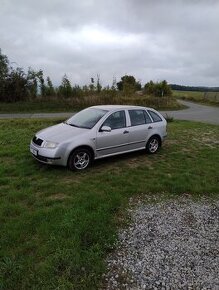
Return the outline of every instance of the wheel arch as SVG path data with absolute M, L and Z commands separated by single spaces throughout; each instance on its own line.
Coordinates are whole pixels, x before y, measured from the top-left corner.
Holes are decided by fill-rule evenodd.
M 147 146 L 148 141 L 153 137 L 157 137 L 159 141 L 159 146 L 163 145 L 162 144 L 162 139 L 160 135 L 156 133 L 154 134 L 152 134 L 148 139 L 146 144 Z
M 94 152 L 93 148 L 91 146 L 87 145 L 80 145 L 71 150 L 68 156 L 67 160 L 67 164 L 68 164 L 70 156 L 77 150 L 80 149 L 84 149 L 88 150 L 91 154 L 92 161 L 93 160 L 95 155 Z

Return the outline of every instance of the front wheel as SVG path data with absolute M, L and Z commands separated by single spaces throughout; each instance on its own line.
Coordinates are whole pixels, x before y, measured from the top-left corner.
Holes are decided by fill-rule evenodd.
M 161 144 L 161 143 L 158 137 L 156 136 L 152 136 L 148 141 L 146 145 L 146 149 L 147 153 L 152 154 L 156 153 L 158 150 Z
M 86 169 L 91 163 L 91 154 L 89 151 L 89 150 L 82 148 L 80 150 L 80 148 L 76 150 L 70 155 L 68 162 L 68 166 L 70 170 L 75 170 L 77 171 Z

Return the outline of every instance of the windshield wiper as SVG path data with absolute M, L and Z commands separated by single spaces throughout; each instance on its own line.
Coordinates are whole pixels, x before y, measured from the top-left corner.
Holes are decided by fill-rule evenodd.
M 84 126 L 79 126 L 75 124 L 71 123 L 69 123 L 65 121 L 66 122 L 62 122 L 70 126 L 78 128 L 91 129 L 90 127 Z
M 80 126 L 80 128 L 88 129 L 92 129 L 90 127 L 86 126 Z
M 71 123 L 68 123 L 69 126 L 70 124 L 70 126 L 79 128 L 79 126 Z
M 71 126 L 75 127 L 79 127 L 80 126 L 70 123 L 69 123 L 66 121 L 63 122 L 63 123 L 68 125 Z

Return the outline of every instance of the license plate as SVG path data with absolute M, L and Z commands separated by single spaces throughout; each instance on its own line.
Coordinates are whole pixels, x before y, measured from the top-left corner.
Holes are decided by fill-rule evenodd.
M 34 155 L 37 156 L 37 152 L 38 154 L 37 150 L 36 150 L 32 148 L 30 148 L 30 152 Z

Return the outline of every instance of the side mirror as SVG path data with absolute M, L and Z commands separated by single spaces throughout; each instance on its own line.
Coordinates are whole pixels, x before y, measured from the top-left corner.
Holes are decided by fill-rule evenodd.
M 111 132 L 111 127 L 107 126 L 102 126 L 100 130 L 102 132 Z

